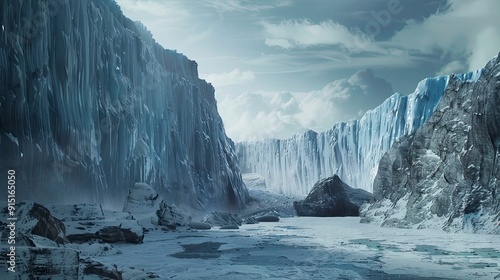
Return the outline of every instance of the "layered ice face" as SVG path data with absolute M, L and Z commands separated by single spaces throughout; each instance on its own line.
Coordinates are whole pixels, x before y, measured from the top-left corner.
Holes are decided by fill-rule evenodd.
M 5 17 L 1 27 L 0 47 L 0 150 L 2 155 L 1 170 L 14 169 L 18 175 L 19 199 L 30 199 L 45 202 L 78 202 L 91 201 L 121 205 L 130 187 L 136 182 L 144 182 L 152 186 L 169 201 L 198 209 L 217 207 L 237 209 L 243 206 L 247 194 L 237 165 L 232 141 L 226 137 L 221 119 L 217 111 L 213 86 L 198 78 L 197 63 L 174 51 L 163 49 L 143 26 L 125 17 L 115 2 L 110 0 L 54 1 L 53 5 L 45 5 L 38 1 L 16 1 L 3 1 L 0 5 Z
M 268 187 L 277 192 L 294 195 L 307 195 L 312 186 L 319 180 L 338 174 L 341 179 L 354 188 L 360 188 L 372 192 L 372 185 L 376 174 L 378 162 L 386 151 L 402 136 L 413 133 L 431 116 L 440 100 L 449 80 L 448 75 L 425 79 L 419 83 L 414 93 L 405 96 L 398 93 L 394 94 L 379 106 L 368 112 L 359 120 L 353 120 L 336 124 L 329 130 L 319 133 L 312 131 L 283 140 L 273 139 L 255 142 L 244 142 L 235 144 L 237 153 L 243 173 L 257 173 L 264 177 Z M 464 74 L 456 75 L 458 79 L 470 81 L 478 80 L 481 70 Z

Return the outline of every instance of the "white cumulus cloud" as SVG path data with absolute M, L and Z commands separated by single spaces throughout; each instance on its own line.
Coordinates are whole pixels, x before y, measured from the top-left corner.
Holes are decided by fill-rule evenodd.
M 336 122 L 359 118 L 364 112 L 377 106 L 384 100 L 393 93 L 392 85 L 384 79 L 374 76 L 372 69 L 366 69 L 357 72 L 348 78 L 334 81 L 326 85 L 320 90 L 302 93 L 279 92 L 275 93 L 254 93 L 248 92 L 238 95 L 227 94 L 223 99 L 218 102 L 219 111 L 224 121 L 227 134 L 235 141 L 244 141 L 261 140 L 267 138 L 288 138 L 294 134 L 301 133 L 308 129 L 323 131 L 332 127 Z
M 204 76 L 203 78 L 214 85 L 216 87 L 220 87 L 237 84 L 241 84 L 255 80 L 255 76 L 253 72 L 248 70 L 246 71 L 242 71 L 238 68 L 237 68 L 229 72 L 226 72 L 218 74 L 209 74 Z
M 283 20 L 279 23 L 261 22 L 265 32 L 265 44 L 269 46 L 283 48 L 283 49 L 302 48 L 317 46 L 325 46 L 331 45 L 343 47 L 351 51 L 357 51 L 371 47 L 370 42 L 372 40 L 358 29 L 349 29 L 345 26 L 331 20 L 324 21 L 316 24 L 306 19 L 301 20 Z

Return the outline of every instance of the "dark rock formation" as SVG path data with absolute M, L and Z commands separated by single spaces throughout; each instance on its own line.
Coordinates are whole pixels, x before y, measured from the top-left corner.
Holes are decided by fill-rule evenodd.
M 362 204 L 368 202 L 373 199 L 373 195 L 368 192 L 361 189 L 356 189 L 352 188 L 346 184 L 336 175 L 333 176 L 316 183 L 304 201 L 295 201 L 293 204 L 298 216 L 317 216 L 321 217 L 344 216 L 359 216 L 359 209 Z
M 211 229 L 211 225 L 207 223 L 199 222 L 191 222 L 187 225 L 192 229 L 203 230 L 209 230 Z
M 242 224 L 242 219 L 236 214 L 229 213 L 225 212 L 220 212 L 214 211 L 207 214 L 204 218 L 203 216 L 202 222 L 210 224 L 213 226 L 221 226 L 232 225 L 241 226 Z
M 500 233 L 499 221 L 500 217 L 500 166 L 499 162 L 500 124 L 500 58 L 497 56 L 486 65 L 479 79 L 475 82 L 465 82 L 451 76 L 448 86 L 436 110 L 427 122 L 411 136 L 404 138 L 396 144 L 382 157 L 374 183 L 374 193 L 376 202 L 362 209 L 363 220 L 378 222 L 385 226 L 414 227 L 422 228 L 435 227 L 453 231 Z
M 22 202 L 16 212 L 18 219 L 16 223 L 17 230 L 21 233 L 30 235 L 31 234 L 42 236 L 47 238 L 60 244 L 69 242 L 66 236 L 66 228 L 63 222 L 59 219 L 53 216 L 47 208 L 37 203 L 31 202 Z M 7 211 L 5 208 L 3 211 Z
M 239 229 L 239 226 L 235 225 L 224 225 L 226 226 L 221 226 L 220 229 Z
M 279 217 L 270 215 L 266 215 L 257 217 L 256 216 L 256 220 L 259 222 L 278 222 L 280 220 Z
M 96 236 L 104 242 L 111 243 L 142 243 L 144 236 L 143 232 L 138 233 L 137 231 L 134 231 L 130 228 L 123 228 L 120 226 L 108 226 L 110 227 L 105 227 L 96 232 Z

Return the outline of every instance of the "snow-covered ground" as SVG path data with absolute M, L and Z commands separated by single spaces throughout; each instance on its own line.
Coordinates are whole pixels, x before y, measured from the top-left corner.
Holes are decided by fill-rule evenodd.
M 108 264 L 115 263 L 119 269 L 134 267 L 157 273 L 163 279 L 428 279 L 500 279 L 500 238 L 494 235 L 464 234 L 456 234 L 430 230 L 383 228 L 373 224 L 360 224 L 358 218 L 334 218 L 292 217 L 282 219 L 276 223 L 264 223 L 241 226 L 239 230 L 177 231 L 164 232 L 157 230 L 147 233 L 143 245 L 119 244 L 114 245 L 123 254 L 94 257 L 99 261 Z

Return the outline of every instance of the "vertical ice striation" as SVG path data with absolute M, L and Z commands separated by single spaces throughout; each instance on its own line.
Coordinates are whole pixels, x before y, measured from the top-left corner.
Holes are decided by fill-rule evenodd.
M 4 175 L 7 169 L 16 169 L 18 198 L 49 202 L 74 201 L 122 202 L 129 187 L 138 181 L 152 185 L 168 200 L 198 209 L 215 208 L 240 209 L 246 200 L 247 193 L 241 179 L 232 141 L 226 137 L 221 119 L 218 115 L 213 86 L 198 78 L 197 64 L 177 52 L 163 49 L 143 26 L 125 17 L 116 3 L 110 0 L 52 1 L 31 1 L 13 0 L 0 3 L 1 26 L 0 50 L 0 148 L 2 159 L 0 167 Z
M 361 188 L 371 192 L 379 161 L 383 155 L 399 137 L 412 133 L 428 119 L 435 109 L 448 83 L 448 75 L 425 79 L 419 83 L 414 93 L 406 96 L 396 93 L 376 108 L 368 112 L 359 120 L 337 123 L 331 129 L 321 133 L 311 131 L 282 140 L 272 139 L 254 142 L 244 142 L 235 144 L 242 172 L 247 173 L 258 173 L 264 177 L 268 187 L 281 193 L 297 195 L 306 195 L 317 181 L 338 174 L 343 181 L 355 188 Z M 459 79 L 470 81 L 477 80 L 482 70 L 478 71 L 455 76 Z

